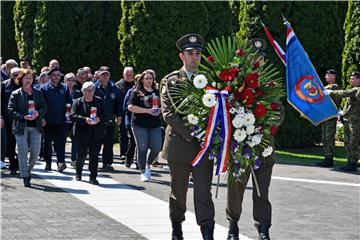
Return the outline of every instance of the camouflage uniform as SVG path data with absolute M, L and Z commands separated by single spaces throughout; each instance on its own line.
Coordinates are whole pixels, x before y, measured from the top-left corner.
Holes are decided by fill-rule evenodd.
M 334 118 L 326 121 L 322 124 L 322 140 L 324 151 L 325 156 L 325 160 L 332 160 L 335 147 L 336 124 L 337 120 L 338 119 Z M 330 90 L 338 90 L 340 89 L 338 85 L 336 84 L 330 84 L 326 86 L 325 85 L 325 89 Z M 331 97 L 337 108 L 339 107 L 341 98 L 334 96 Z
M 344 130 L 344 141 L 347 155 L 348 165 L 352 167 L 356 170 L 356 164 L 359 159 L 360 153 L 360 87 L 353 87 L 353 88 L 345 90 L 332 91 L 329 96 L 334 96 L 342 98 L 347 98 L 347 100 L 343 110 L 344 114 L 343 116 Z

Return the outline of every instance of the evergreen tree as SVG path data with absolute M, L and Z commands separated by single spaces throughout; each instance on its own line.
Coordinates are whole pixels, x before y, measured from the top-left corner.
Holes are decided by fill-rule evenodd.
M 14 18 L 16 34 L 17 49 L 18 49 L 20 59 L 26 56 L 32 57 L 33 45 L 34 38 L 33 36 L 35 25 L 35 17 L 37 10 L 37 2 L 33 1 L 26 1 L 16 0 L 14 11 Z
M 1 1 L 1 56 L 4 63 L 7 59 L 13 59 L 17 60 L 18 59 L 18 55 L 15 38 L 15 32 L 13 14 L 14 2 L 12 1 Z
M 181 67 L 181 62 L 178 57 L 178 51 L 175 46 L 176 41 L 183 35 L 189 33 L 198 33 L 206 37 L 209 29 L 208 15 L 207 10 L 203 2 L 149 2 L 145 1 L 131 2 L 126 2 L 122 1 L 123 16 L 119 27 L 120 55 L 120 60 L 124 66 L 133 66 L 136 72 L 139 72 L 149 68 L 155 69 L 158 81 L 166 74 Z
M 209 30 L 208 34 L 203 37 L 208 41 L 209 41 L 218 37 L 225 36 L 229 36 L 232 32 L 232 14 L 229 2 L 225 1 L 207 1 L 209 2 L 204 2 L 208 13 Z
M 344 25 L 345 35 L 345 44 L 342 55 L 343 56 L 342 65 L 342 70 L 343 78 L 342 85 L 344 88 L 349 85 L 350 73 L 354 71 L 360 71 L 360 26 L 360 2 L 356 1 L 349 1 L 347 13 L 346 18 Z
M 266 39 L 266 37 L 259 22 L 260 19 L 266 24 L 274 38 L 285 49 L 284 44 L 286 29 L 283 25 L 281 14 L 285 16 L 292 25 L 297 36 L 309 56 L 321 79 L 323 79 L 325 72 L 328 68 L 333 68 L 339 71 L 341 67 L 341 54 L 343 46 L 343 32 L 341 28 L 342 14 L 339 14 L 339 9 L 343 9 L 343 2 L 240 2 L 239 22 L 240 28 L 237 36 L 249 39 L 259 37 Z M 278 143 L 282 146 L 306 146 L 320 142 L 321 138 L 320 128 L 312 126 L 310 122 L 301 118 L 299 113 L 295 111 L 292 107 L 285 103 L 286 115 L 286 120 L 281 128 L 277 137 Z M 285 80 L 284 67 L 269 43 L 266 51 L 267 57 L 272 61 L 281 72 Z
M 50 2 L 40 1 L 38 4 L 38 12 L 35 18 L 34 43 L 33 60 L 33 66 L 39 70 L 43 66 L 47 66 L 50 59 L 56 59 L 60 61 L 60 67 L 63 73 L 73 71 L 76 66 L 78 54 L 83 54 L 74 47 L 77 40 L 76 35 L 76 18 L 72 15 L 75 2 Z

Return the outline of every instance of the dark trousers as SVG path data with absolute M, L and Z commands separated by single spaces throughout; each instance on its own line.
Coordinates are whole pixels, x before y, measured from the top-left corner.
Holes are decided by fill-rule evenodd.
M 16 141 L 15 136 L 12 132 L 12 121 L 6 121 L 5 119 L 6 135 L 6 155 L 9 159 L 9 164 L 10 162 L 9 169 L 12 170 L 18 170 L 19 168 L 18 160 L 16 156 L 16 150 L 15 152 L 16 146 Z
M 198 226 L 206 226 L 213 225 L 215 213 L 214 206 L 212 199 L 211 188 L 213 172 L 213 163 L 206 158 L 196 167 L 192 167 L 191 163 L 180 163 L 168 162 L 171 176 L 171 191 L 169 200 L 170 218 L 172 221 L 181 222 L 185 221 L 186 203 L 186 199 L 189 181 L 190 171 L 192 173 L 194 188 L 194 202 L 196 219 Z
M 123 119 L 119 127 L 119 134 L 120 152 L 120 156 L 126 156 L 126 154 L 128 147 L 128 141 L 129 141 L 127 129 L 126 128 L 124 119 Z
M 258 196 L 254 181 L 253 182 L 253 190 L 252 194 L 253 202 L 253 217 L 256 223 L 260 225 L 271 225 L 271 215 L 272 211 L 271 204 L 268 197 L 269 189 L 274 161 L 273 157 L 267 157 L 265 163 L 262 164 L 258 170 L 254 170 L 256 178 L 259 188 L 260 196 Z M 243 197 L 247 183 L 248 182 L 242 183 L 237 181 L 233 184 L 228 184 L 227 208 L 226 209 L 227 218 L 229 221 L 238 222 L 240 218 L 242 211 L 242 207 Z M 247 171 L 246 174 L 250 174 Z
M 7 146 L 6 139 L 6 127 L 2 127 L 0 131 L 1 131 L 1 161 L 3 161 L 4 163 L 6 152 L 6 144 Z
M 67 132 L 68 129 L 66 124 L 47 124 L 44 129 L 44 158 L 47 164 L 51 164 L 52 152 L 52 143 L 54 140 L 54 149 L 56 153 L 57 157 L 57 163 L 60 163 L 65 162 L 65 148 Z
M 132 125 L 128 125 L 127 127 L 128 141 L 128 145 L 126 155 L 126 164 L 132 164 L 133 160 L 134 160 L 134 156 L 136 147 L 136 143 L 135 140 L 131 126 Z
M 71 139 L 71 161 L 76 161 L 78 152 L 78 148 L 79 142 L 77 138 L 73 137 Z
M 81 175 L 85 162 L 86 157 L 88 152 L 89 152 L 89 164 L 90 178 L 92 179 L 96 179 L 98 170 L 99 154 L 101 147 L 101 143 L 103 143 L 99 140 L 95 140 L 93 136 L 79 136 L 77 140 L 79 144 L 78 145 L 78 152 L 76 162 L 76 171 L 78 175 Z
M 107 126 L 106 128 L 106 132 L 102 144 L 103 142 L 102 158 L 103 164 L 110 165 L 113 163 L 113 153 L 114 135 L 115 127 L 113 126 Z

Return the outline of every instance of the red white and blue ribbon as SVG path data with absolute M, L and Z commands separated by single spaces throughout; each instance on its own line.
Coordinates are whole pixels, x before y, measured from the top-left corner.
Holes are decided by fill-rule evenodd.
M 220 119 L 221 123 L 221 143 L 219 157 L 216 170 L 216 175 L 226 171 L 228 159 L 229 159 L 229 153 L 231 141 L 231 120 L 229 110 L 229 105 L 226 98 L 228 97 L 228 90 L 226 89 L 220 91 L 216 89 L 212 88 L 207 88 L 206 94 L 214 94 L 216 97 L 216 104 L 211 109 L 205 136 L 204 142 L 202 148 L 192 163 L 193 167 L 199 165 L 209 149 L 211 149 L 212 142 L 217 129 L 218 123 Z

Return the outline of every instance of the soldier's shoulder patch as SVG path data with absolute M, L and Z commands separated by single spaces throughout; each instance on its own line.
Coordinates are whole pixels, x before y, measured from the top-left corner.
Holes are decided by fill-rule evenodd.
M 179 76 L 179 72 L 181 71 L 177 70 L 175 71 L 174 71 L 166 75 L 164 78 L 170 78 L 175 76 Z

